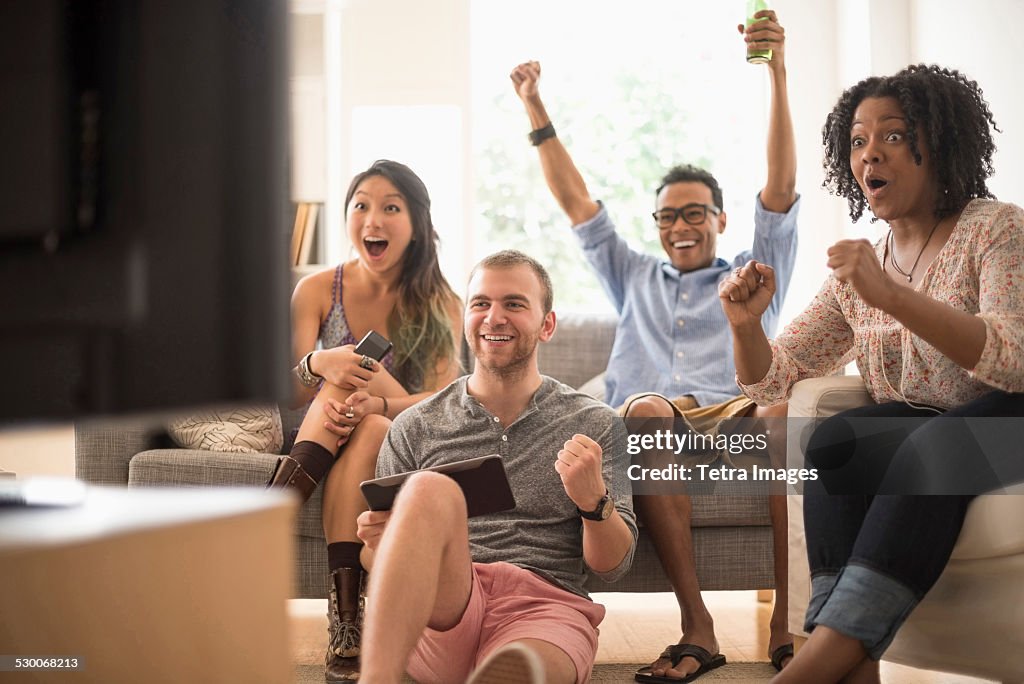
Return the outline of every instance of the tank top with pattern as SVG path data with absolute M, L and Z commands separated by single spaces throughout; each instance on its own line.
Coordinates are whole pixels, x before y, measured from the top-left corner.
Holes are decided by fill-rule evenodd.
M 359 342 L 352 333 L 345 315 L 342 299 L 342 281 L 343 265 L 339 264 L 336 268 L 332 288 L 332 305 L 320 328 L 319 337 L 322 348 L 328 349 L 349 344 L 355 345 Z M 393 374 L 394 355 L 393 349 L 388 351 L 381 361 L 384 368 Z

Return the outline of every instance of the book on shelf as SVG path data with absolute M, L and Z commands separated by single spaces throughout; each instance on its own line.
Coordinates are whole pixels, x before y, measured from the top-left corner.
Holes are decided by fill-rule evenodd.
M 291 265 L 296 266 L 308 264 L 310 260 L 319 212 L 319 204 L 301 202 L 297 204 L 296 214 L 291 243 Z

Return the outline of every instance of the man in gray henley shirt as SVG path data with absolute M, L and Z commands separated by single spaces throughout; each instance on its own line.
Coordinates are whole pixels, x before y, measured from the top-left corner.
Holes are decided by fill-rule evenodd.
M 476 681 L 499 670 L 519 681 L 588 682 L 596 651 L 597 627 L 605 611 L 589 599 L 583 585 L 586 570 L 610 581 L 624 574 L 631 564 L 637 533 L 627 476 L 626 428 L 612 409 L 538 372 L 537 345 L 550 339 L 555 329 L 550 280 L 540 264 L 520 252 L 505 251 L 482 260 L 470 277 L 464 332 L 476 359 L 475 372 L 397 416 L 379 455 L 376 474 L 383 476 L 495 453 L 501 455 L 516 501 L 515 509 L 467 519 L 464 496 L 452 479 L 431 472 L 414 475 L 402 488 L 391 511 L 363 512 L 358 521 L 365 567 L 372 567 L 361 667 L 364 681 L 397 682 L 406 669 L 416 681 L 467 681 Z

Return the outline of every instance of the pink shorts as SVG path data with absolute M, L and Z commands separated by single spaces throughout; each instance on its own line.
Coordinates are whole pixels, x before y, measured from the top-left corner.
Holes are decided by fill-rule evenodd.
M 411 656 L 407 672 L 417 683 L 464 683 L 473 670 L 487 655 L 505 644 L 524 639 L 544 640 L 563 650 L 575 664 L 578 682 L 588 682 L 597 652 L 598 626 L 605 616 L 605 607 L 556 586 L 529 571 L 511 564 L 501 562 L 485 564 L 473 563 L 473 582 L 470 600 L 459 623 L 448 631 L 425 630 Z

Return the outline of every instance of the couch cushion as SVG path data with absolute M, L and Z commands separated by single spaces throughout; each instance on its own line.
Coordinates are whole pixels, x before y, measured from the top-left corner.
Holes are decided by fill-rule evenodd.
M 692 496 L 692 527 L 766 526 L 771 524 L 766 496 L 720 495 L 698 495 Z
M 159 486 L 163 485 L 190 486 L 264 486 L 269 479 L 278 456 L 264 453 L 225 453 L 187 449 L 154 449 L 139 453 L 131 460 L 129 468 L 129 486 Z
M 993 558 L 1018 554 L 1024 554 L 1024 527 L 1021 523 L 1024 519 L 1024 495 L 1018 494 L 992 494 L 977 497 L 970 505 L 963 527 L 953 550 L 951 558 L 958 560 Z M 1019 485 L 1014 492 L 1022 490 Z
M 578 387 L 605 370 L 614 340 L 617 320 L 613 315 L 568 314 L 556 320 L 556 329 L 551 341 L 540 345 L 538 360 L 541 373 L 555 378 L 573 387 Z
M 828 376 L 800 381 L 793 386 L 788 406 L 788 416 L 803 418 L 826 417 L 831 416 L 841 411 L 863 405 L 870 402 L 871 398 L 860 376 Z
M 698 580 L 702 590 L 741 590 L 774 588 L 773 576 L 772 535 L 770 526 L 750 527 L 700 527 L 693 530 L 694 555 Z M 664 573 L 650 537 L 641 529 L 633 565 L 625 576 L 613 583 L 606 583 L 593 575 L 589 576 L 585 586 L 590 592 L 621 591 L 666 592 L 673 590 Z
M 264 487 L 273 472 L 278 456 L 273 454 L 240 454 L 180 449 L 156 449 L 139 453 L 130 461 L 128 486 L 241 486 Z M 324 539 L 321 512 L 323 487 L 318 487 L 311 498 L 300 508 L 296 522 L 297 534 Z
M 600 401 L 604 402 L 606 398 L 606 386 L 605 382 L 606 372 L 601 373 L 587 380 L 584 384 L 577 388 L 581 392 L 590 396 Z

